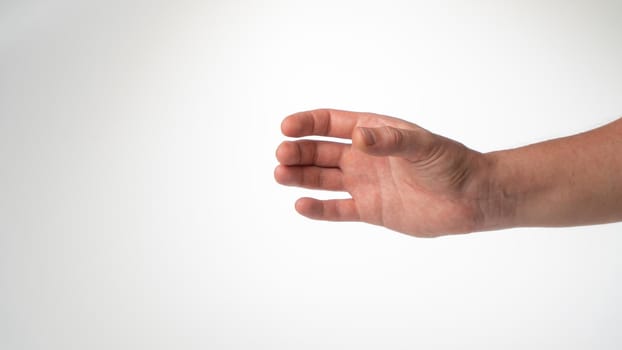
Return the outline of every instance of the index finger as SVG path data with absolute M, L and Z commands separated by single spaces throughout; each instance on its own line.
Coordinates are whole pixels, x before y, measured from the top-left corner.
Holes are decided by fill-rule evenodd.
M 296 113 L 285 118 L 281 125 L 281 130 L 285 136 L 294 137 L 301 137 L 314 135 L 350 139 L 353 131 L 359 119 L 359 113 L 329 109 L 320 109 Z

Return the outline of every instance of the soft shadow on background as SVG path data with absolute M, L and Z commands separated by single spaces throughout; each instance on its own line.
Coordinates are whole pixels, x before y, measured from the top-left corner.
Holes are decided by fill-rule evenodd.
M 359 224 L 313 222 L 295 214 L 292 202 L 300 196 L 339 197 L 344 194 L 320 193 L 278 186 L 272 179 L 281 118 L 294 111 L 325 107 L 377 112 L 403 118 L 485 152 L 583 131 L 622 116 L 622 4 L 618 1 L 201 1 L 58 1 L 5 1 L 0 4 L 0 349 L 435 349 L 619 349 L 622 345 L 621 224 L 563 229 L 518 229 L 433 239 L 412 238 L 378 227 Z

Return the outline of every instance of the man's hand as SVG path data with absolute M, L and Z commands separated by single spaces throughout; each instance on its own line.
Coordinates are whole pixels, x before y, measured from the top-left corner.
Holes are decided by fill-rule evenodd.
M 352 140 L 352 144 L 333 142 L 307 140 L 285 141 L 277 149 L 276 156 L 280 164 L 275 170 L 275 180 L 281 184 L 315 189 L 348 192 L 352 198 L 335 200 L 299 199 L 295 206 L 298 213 L 313 219 L 336 221 L 361 221 L 382 226 L 411 235 L 429 237 L 455 233 L 464 233 L 494 228 L 497 215 L 502 214 L 494 199 L 489 176 L 492 163 L 487 157 L 456 142 L 434 134 L 414 124 L 394 118 L 374 114 L 322 109 L 294 114 L 284 120 L 281 127 L 284 135 L 296 138 L 313 135 L 325 136 Z

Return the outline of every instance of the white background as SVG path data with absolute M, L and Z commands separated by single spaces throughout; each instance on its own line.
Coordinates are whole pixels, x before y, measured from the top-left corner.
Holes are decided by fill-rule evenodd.
M 315 222 L 296 215 L 292 204 L 300 195 L 341 196 L 278 186 L 273 180 L 274 152 L 281 139 L 279 123 L 286 114 L 313 108 L 328 107 L 380 113 L 404 118 L 484 152 L 511 147 L 594 128 L 622 115 L 622 3 L 618 1 L 224 1 L 0 1 L 0 349 L 619 349 L 622 345 L 621 224 L 565 229 L 519 229 L 422 240 L 364 224 Z

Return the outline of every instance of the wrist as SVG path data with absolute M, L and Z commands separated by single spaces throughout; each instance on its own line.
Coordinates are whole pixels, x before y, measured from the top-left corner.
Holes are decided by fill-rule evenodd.
M 480 230 L 485 231 L 495 230 L 516 227 L 520 225 L 518 218 L 519 207 L 521 200 L 521 191 L 517 191 L 517 186 L 520 181 L 517 170 L 510 166 L 508 159 L 510 156 L 507 151 L 498 151 L 482 154 L 483 170 L 481 174 L 481 196 L 480 207 L 482 219 Z

